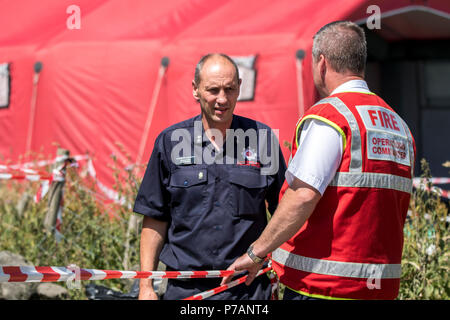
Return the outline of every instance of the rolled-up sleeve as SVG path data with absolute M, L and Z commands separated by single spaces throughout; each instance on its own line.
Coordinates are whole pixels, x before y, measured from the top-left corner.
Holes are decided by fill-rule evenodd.
M 133 210 L 134 212 L 160 220 L 167 221 L 170 219 L 169 205 L 170 201 L 169 193 L 167 191 L 167 187 L 169 179 L 169 170 L 166 158 L 164 144 L 164 135 L 162 134 L 156 139 L 152 153 L 136 198 Z

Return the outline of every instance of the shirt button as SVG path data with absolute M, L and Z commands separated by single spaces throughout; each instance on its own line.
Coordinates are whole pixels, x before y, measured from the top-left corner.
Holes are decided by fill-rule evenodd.
M 220 207 L 220 202 L 217 201 L 213 204 L 217 207 Z

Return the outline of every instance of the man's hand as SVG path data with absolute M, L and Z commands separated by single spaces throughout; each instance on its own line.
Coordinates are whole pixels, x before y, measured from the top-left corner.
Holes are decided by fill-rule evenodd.
M 262 267 L 264 262 L 259 263 L 257 264 L 251 260 L 251 259 L 246 252 L 245 254 L 244 254 L 233 262 L 227 269 L 228 270 L 237 270 L 235 271 L 247 270 L 248 272 L 248 276 L 245 282 L 246 285 L 248 286 L 252 283 L 255 278 L 257 273 Z M 231 276 L 227 276 L 222 279 L 221 285 L 231 282 L 232 274 Z
M 153 286 L 143 282 L 143 280 L 149 280 L 147 279 L 141 279 L 139 294 L 138 300 L 159 300 L 159 298 L 155 291 L 154 292 Z

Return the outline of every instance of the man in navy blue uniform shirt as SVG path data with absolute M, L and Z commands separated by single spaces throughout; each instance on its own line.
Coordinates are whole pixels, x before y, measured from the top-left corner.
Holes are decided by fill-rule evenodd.
M 236 64 L 228 56 L 221 54 L 210 54 L 203 57 L 197 65 L 193 82 L 193 97 L 200 102 L 201 114 L 195 117 L 176 124 L 162 131 L 155 141 L 154 148 L 134 205 L 134 212 L 144 215 L 140 250 L 142 271 L 156 270 L 159 259 L 167 266 L 167 270 L 223 270 L 238 257 L 257 239 L 267 223 L 266 204 L 270 214 L 275 211 L 286 168 L 279 145 L 272 130 L 262 123 L 233 114 L 239 94 L 241 81 Z M 169 279 L 163 299 L 177 300 L 220 286 L 221 278 L 205 279 Z M 261 275 L 250 286 L 240 285 L 215 295 L 210 299 L 269 299 L 271 294 L 270 281 L 266 275 Z M 150 279 L 141 279 L 139 299 L 158 299 Z

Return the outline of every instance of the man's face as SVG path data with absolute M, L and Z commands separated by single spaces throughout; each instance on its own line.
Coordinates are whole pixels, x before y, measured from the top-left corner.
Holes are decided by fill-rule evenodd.
M 231 123 L 233 113 L 239 94 L 241 80 L 238 81 L 234 66 L 227 60 L 221 57 L 212 57 L 204 63 L 200 73 L 200 82 L 197 86 L 193 81 L 193 95 L 200 103 L 203 117 L 211 124 L 217 124 L 218 125 Z

